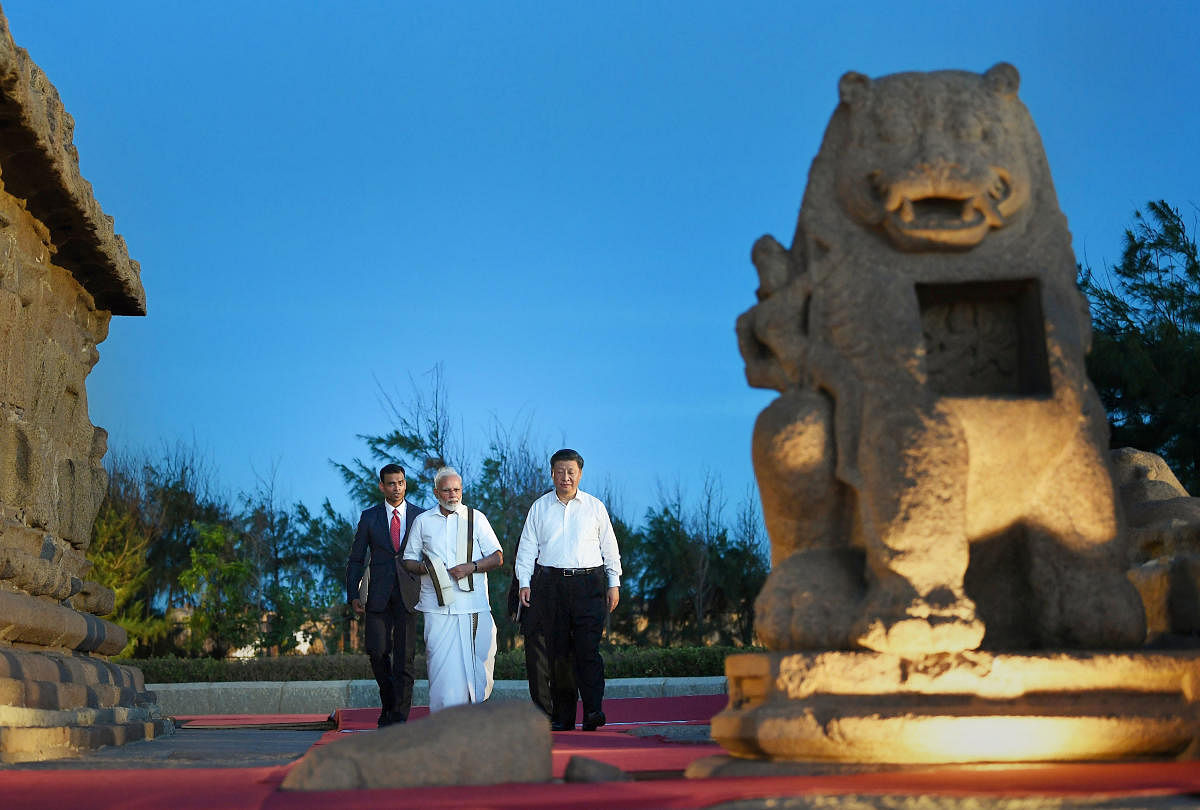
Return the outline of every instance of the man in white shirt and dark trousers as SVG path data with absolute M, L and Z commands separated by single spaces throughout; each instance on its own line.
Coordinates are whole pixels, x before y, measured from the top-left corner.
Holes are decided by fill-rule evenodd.
M 429 706 L 431 713 L 453 705 L 482 702 L 491 696 L 497 633 L 490 609 L 486 572 L 502 566 L 502 549 L 485 515 L 462 504 L 462 479 L 454 469 L 445 466 L 435 473 L 434 492 L 438 506 L 416 517 L 404 555 L 404 567 L 412 573 L 422 574 L 420 599 L 416 608 L 425 614 L 425 635 L 429 681 Z
M 584 458 L 572 449 L 561 449 L 549 459 L 554 491 L 542 496 L 531 505 L 523 530 L 515 563 L 520 602 L 530 612 L 531 627 L 544 633 L 551 657 L 552 731 L 574 730 L 577 692 L 583 703 L 583 731 L 593 731 L 607 722 L 602 708 L 604 669 L 599 647 L 607 616 L 618 605 L 621 568 L 619 551 L 609 515 L 602 501 L 578 489 Z M 565 688 L 555 673 L 573 665 L 575 684 Z M 540 566 L 534 578 L 534 561 Z

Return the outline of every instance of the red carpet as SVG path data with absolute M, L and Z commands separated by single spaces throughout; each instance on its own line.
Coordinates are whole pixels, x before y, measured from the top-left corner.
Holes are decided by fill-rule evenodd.
M 262 807 L 281 782 L 286 768 L 184 769 L 22 771 L 0 771 L 0 807 L 47 810 L 87 808 L 97 810 L 232 810 Z
M 328 793 L 291 793 L 276 790 L 285 772 L 285 768 L 112 771 L 0 771 L 0 806 L 16 808 L 56 808 L 214 810 L 229 808 L 263 808 L 270 810 L 314 810 L 347 804 L 358 810 L 394 808 L 490 808 L 512 810 L 522 808 L 603 807 L 618 810 L 648 810 L 652 808 L 700 808 L 732 799 L 851 793 L 882 794 L 1133 797 L 1200 793 L 1200 766 L 1192 762 L 985 767 L 947 767 L 900 773 L 811 777 L 668 780 L 587 785 L 564 784 L 387 790 Z
M 654 808 L 701 808 L 728 801 L 804 795 L 879 794 L 966 796 L 978 795 L 1130 798 L 1200 792 L 1200 767 L 1192 763 L 1131 763 L 1013 767 L 946 767 L 900 773 L 835 776 L 680 780 L 593 784 L 512 785 L 502 787 L 425 788 L 393 790 L 337 792 L 336 802 L 347 802 L 357 810 L 384 810 L 388 808 L 486 808 L 496 810 L 519 810 L 525 808 L 603 807 L 612 810 L 650 810 Z M 306 810 L 329 807 L 333 793 L 298 794 L 273 793 L 262 807 L 272 810 Z
M 359 810 L 378 808 L 517 808 L 602 807 L 616 810 L 650 808 L 698 808 L 736 799 L 848 793 L 897 794 L 1111 797 L 1200 794 L 1200 762 L 1172 762 L 1011 766 L 948 766 L 898 772 L 823 776 L 686 780 L 675 778 L 622 783 L 510 785 L 503 786 L 362 791 L 330 793 L 287 793 L 277 790 L 288 768 L 0 771 L 0 807 L 82 808 L 89 810 L 159 808 L 218 810 L 225 808 L 264 808 L 268 810 L 308 810 L 347 803 Z M 560 775 L 569 756 L 579 754 L 615 764 L 632 773 L 680 770 L 693 760 L 719 752 L 717 746 L 667 742 L 658 737 L 641 738 L 619 733 L 636 725 L 704 723 L 725 704 L 722 696 L 681 698 L 613 700 L 604 703 L 611 724 L 596 732 L 553 733 L 555 773 Z M 317 722 L 317 715 L 257 716 L 187 718 L 188 727 L 246 724 Z M 336 716 L 343 729 L 373 728 L 378 710 L 341 710 Z M 418 721 L 428 710 L 414 709 L 411 720 Z M 323 742 L 343 732 L 324 734 Z

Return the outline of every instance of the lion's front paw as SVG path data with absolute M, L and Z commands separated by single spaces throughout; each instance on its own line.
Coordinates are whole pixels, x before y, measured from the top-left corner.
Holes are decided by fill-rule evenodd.
M 867 606 L 854 630 L 854 641 L 857 646 L 906 658 L 915 658 L 938 653 L 953 653 L 977 649 L 981 644 L 986 628 L 976 614 L 974 603 L 964 595 L 958 593 L 950 601 L 916 598 L 900 606 L 893 604 L 881 605 L 879 598 L 868 599 Z
M 853 648 L 852 627 L 865 591 L 862 554 L 852 549 L 827 549 L 802 550 L 790 556 L 771 572 L 755 604 L 757 635 L 762 644 L 773 650 L 831 649 L 848 650 Z

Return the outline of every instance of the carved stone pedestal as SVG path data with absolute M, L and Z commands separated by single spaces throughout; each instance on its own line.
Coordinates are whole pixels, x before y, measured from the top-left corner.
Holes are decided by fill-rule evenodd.
M 978 651 L 954 655 L 935 655 L 916 661 L 870 652 L 765 653 L 729 656 L 726 663 L 730 700 L 728 708 L 712 719 L 712 738 L 738 758 L 885 763 L 938 763 L 1056 761 L 1192 756 L 1200 723 L 1195 702 L 1200 678 L 1200 652 L 1113 653 L 1076 651 L 994 655 Z
M 85 655 L 64 653 L 28 652 L 10 648 L 0 650 L 0 762 L 19 762 L 60 758 L 100 747 L 160 736 L 173 730 L 172 721 L 161 714 L 153 693 L 146 691 L 142 671 Z

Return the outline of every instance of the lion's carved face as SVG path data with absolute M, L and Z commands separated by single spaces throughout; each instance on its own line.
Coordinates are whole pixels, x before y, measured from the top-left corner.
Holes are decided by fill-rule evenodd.
M 874 82 L 858 73 L 847 73 L 838 86 L 847 114 L 847 135 L 837 162 L 837 191 L 840 203 L 853 218 L 866 225 L 880 228 L 896 248 L 907 251 L 970 249 L 980 243 L 992 229 L 1003 227 L 1030 199 L 1031 178 L 1027 154 L 1032 123 L 1016 96 L 1019 77 L 1015 68 L 1002 62 L 982 75 L 958 72 L 895 75 Z

